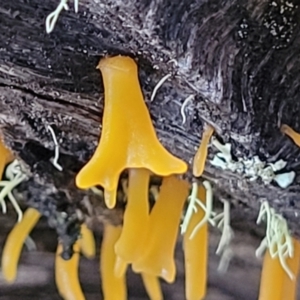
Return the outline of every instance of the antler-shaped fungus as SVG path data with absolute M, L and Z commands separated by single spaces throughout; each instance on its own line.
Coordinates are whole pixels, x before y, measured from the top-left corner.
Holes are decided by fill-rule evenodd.
M 76 183 L 78 187 L 83 189 L 92 187 L 100 184 L 105 190 L 105 199 L 106 205 L 110 208 L 115 207 L 117 186 L 120 174 L 124 169 L 131 168 L 145 168 L 157 175 L 166 176 L 173 174 L 181 174 L 187 171 L 187 167 L 186 163 L 170 154 L 162 145 L 157 138 L 148 110 L 145 104 L 139 83 L 138 78 L 137 66 L 133 59 L 128 57 L 116 56 L 115 57 L 107 58 L 101 60 L 98 66 L 102 73 L 104 83 L 105 95 L 105 105 L 101 138 L 98 146 L 92 158 L 83 168 L 78 174 L 76 178 Z

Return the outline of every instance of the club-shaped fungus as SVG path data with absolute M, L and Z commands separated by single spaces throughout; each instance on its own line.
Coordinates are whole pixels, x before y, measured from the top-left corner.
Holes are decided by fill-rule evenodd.
M 149 207 L 148 192 L 150 172 L 145 169 L 129 169 L 129 177 L 127 195 L 127 203 L 124 216 L 123 227 L 121 235 L 115 246 L 115 251 L 117 255 L 127 263 L 131 263 L 137 260 L 141 254 L 142 248 L 147 237 L 145 234 L 147 230 L 149 215 Z
M 77 175 L 76 180 L 77 187 L 84 189 L 99 185 L 104 188 L 106 205 L 110 208 L 115 207 L 117 187 L 120 175 L 123 170 L 133 168 L 144 168 L 149 170 L 156 175 L 165 176 L 185 173 L 187 169 L 186 163 L 170 154 L 162 145 L 157 138 L 148 110 L 144 101 L 138 78 L 138 73 L 137 66 L 132 58 L 120 56 L 105 58 L 101 60 L 98 66 L 102 73 L 105 93 L 105 100 L 102 129 L 100 141 L 94 154 L 90 160 Z
M 137 261 L 133 263 L 133 270 L 136 272 L 141 272 L 161 277 L 168 282 L 174 282 L 176 272 L 174 258 L 174 250 L 178 233 L 182 209 L 189 192 L 189 184 L 185 181 L 179 179 L 173 176 L 163 178 L 163 182 L 161 187 L 159 196 L 150 214 L 149 221 L 148 232 L 146 233 L 147 241 L 144 245 L 141 257 Z
M 289 268 L 294 275 L 294 278 L 290 278 L 285 269 L 283 268 L 278 256 L 274 257 L 271 256 L 269 249 L 266 251 L 263 262 L 263 266 L 261 278 L 260 287 L 259 300 L 293 300 L 297 299 L 296 290 L 297 292 L 297 280 L 299 271 L 300 253 L 300 246 L 299 242 L 294 239 L 293 241 L 294 245 L 294 254 L 292 258 L 287 258 L 287 264 Z
M 196 233 L 192 238 L 191 235 L 195 227 L 201 222 L 205 215 L 204 211 L 199 207 L 192 215 L 185 231 L 183 241 L 183 245 L 185 264 L 185 292 L 187 300 L 195 300 L 204 299 L 206 293 L 207 275 L 208 244 L 208 226 L 207 221 Z M 206 191 L 203 185 L 198 188 L 197 198 L 201 201 L 204 205 L 206 201 Z
M 59 294 L 61 295 L 64 300 L 85 300 L 83 292 L 81 288 L 78 276 L 78 270 L 80 254 L 79 252 L 80 250 L 79 242 L 77 241 L 73 246 L 73 250 L 74 252 L 72 256 L 69 260 L 64 260 L 61 256 L 63 249 L 62 244 L 58 243 L 55 260 L 55 279 Z
M 203 130 L 202 139 L 193 161 L 193 175 L 196 177 L 200 177 L 203 173 L 208 152 L 208 144 L 212 135 L 214 131 L 213 127 L 209 125 L 206 125 Z
M 104 299 L 114 299 L 123 300 L 127 299 L 127 293 L 125 277 L 125 272 L 123 272 L 123 275 L 118 277 L 115 274 L 114 270 L 116 262 L 117 257 L 114 250 L 116 241 L 118 240 L 121 234 L 122 230 L 122 226 L 115 226 L 105 223 L 104 226 L 103 238 L 102 242 L 100 260 L 100 269 L 102 284 L 102 288 Z
M 0 179 L 2 178 L 4 169 L 6 165 L 14 160 L 14 157 L 12 153 L 4 144 L 0 139 Z
M 82 253 L 86 258 L 91 259 L 95 257 L 96 248 L 95 245 L 95 241 L 93 233 L 86 225 L 87 224 L 82 224 L 81 227 L 81 237 L 79 240 L 80 249 Z
M 11 283 L 15 281 L 17 274 L 17 269 L 20 256 L 25 240 L 28 236 L 33 228 L 41 217 L 40 213 L 36 209 L 32 208 L 28 208 L 25 212 L 23 217 L 21 221 L 14 226 L 12 230 L 9 234 L 7 239 L 5 243 L 2 255 L 2 264 L 1 262 L 3 276 L 7 282 Z
M 282 133 L 286 134 L 287 135 L 293 140 L 296 145 L 300 147 L 300 134 L 295 131 L 289 126 L 285 124 L 283 124 L 280 129 Z

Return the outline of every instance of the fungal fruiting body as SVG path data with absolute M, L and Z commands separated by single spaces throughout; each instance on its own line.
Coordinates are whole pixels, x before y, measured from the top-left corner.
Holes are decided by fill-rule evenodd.
M 85 298 L 80 285 L 78 275 L 78 269 L 80 254 L 79 252 L 80 250 L 79 242 L 77 241 L 73 246 L 73 253 L 72 257 L 68 260 L 64 260 L 61 256 L 63 249 L 62 244 L 58 243 L 55 261 L 55 279 L 56 283 L 59 293 L 63 298 L 65 300 L 84 300 Z
M 179 179 L 174 176 L 169 177 L 165 177 L 161 186 L 159 196 L 150 214 L 148 232 L 146 233 L 147 241 L 144 245 L 143 253 L 139 259 L 133 263 L 133 270 L 136 272 L 141 272 L 161 277 L 168 282 L 174 282 L 176 272 L 174 258 L 174 251 L 180 222 L 181 212 L 189 191 L 189 184 L 185 181 Z
M 114 226 L 107 223 L 104 226 L 104 230 L 102 244 L 101 248 L 100 263 L 100 269 L 102 284 L 102 288 L 104 299 L 111 300 L 123 300 L 127 299 L 127 295 L 125 277 L 125 272 L 120 276 L 116 276 L 114 270 L 116 262 L 117 257 L 114 250 L 115 244 L 119 238 L 121 234 L 122 230 L 122 226 Z
M 165 176 L 172 174 L 181 174 L 186 172 L 187 168 L 186 163 L 170 154 L 162 145 L 159 141 L 154 130 L 149 113 L 144 101 L 138 79 L 137 66 L 133 59 L 128 57 L 116 56 L 109 58 L 105 58 L 101 60 L 98 66 L 102 73 L 105 93 L 105 103 L 102 128 L 102 132 L 99 144 L 93 156 L 78 174 L 76 178 L 76 183 L 78 187 L 84 189 L 99 185 L 104 188 L 106 205 L 110 208 L 114 208 L 116 201 L 116 193 L 120 174 L 126 169 L 135 168 L 144 168 L 149 170 L 156 175 Z
M 87 224 L 82 224 L 81 227 L 81 237 L 78 242 L 79 242 L 79 244 L 81 251 L 86 258 L 91 259 L 95 257 L 96 248 L 95 245 L 95 240 L 92 231 L 85 225 Z
M 156 276 L 145 273 L 142 273 L 142 278 L 145 288 L 150 299 L 151 300 L 162 300 L 163 298 L 162 292 L 160 287 L 160 283 L 158 277 Z
M 4 169 L 7 164 L 13 161 L 14 157 L 12 153 L 4 144 L 0 139 L 0 179 L 2 178 Z
M 272 257 L 269 250 L 266 251 L 264 258 L 260 286 L 259 300 L 296 300 L 297 279 L 299 270 L 300 252 L 300 246 L 299 242 L 294 239 L 293 241 L 294 245 L 294 253 L 293 257 L 287 259 L 287 263 L 290 269 L 294 273 L 294 278 L 291 278 L 283 268 L 279 259 L 279 257 Z
M 194 158 L 193 165 L 193 174 L 196 178 L 197 177 L 201 176 L 204 170 L 205 166 L 205 162 L 207 157 L 208 149 L 208 144 L 212 135 L 214 131 L 213 127 L 209 125 L 208 125 L 204 128 L 202 136 L 202 140 Z
M 296 145 L 300 147 L 300 134 L 295 131 L 289 126 L 285 124 L 283 124 L 280 129 L 282 133 L 286 134 L 287 135 L 293 140 Z
M 11 283 L 14 282 L 17 274 L 17 268 L 22 248 L 26 238 L 27 238 L 33 228 L 41 217 L 40 213 L 36 209 L 32 208 L 28 208 L 25 212 L 23 218 L 21 222 L 17 223 L 9 234 L 4 247 L 2 255 L 2 264 L 1 262 L 3 276 L 7 282 Z
M 206 293 L 207 273 L 208 243 L 208 225 L 206 221 L 197 232 L 191 237 L 192 233 L 194 229 L 203 219 L 205 215 L 204 211 L 198 208 L 192 215 L 186 230 L 184 234 L 183 242 L 183 246 L 185 263 L 185 291 L 187 300 L 199 300 L 204 298 Z M 206 191 L 203 185 L 198 188 L 197 197 L 201 202 L 205 204 L 206 200 Z
M 147 169 L 129 169 L 129 175 L 127 195 L 127 203 L 124 215 L 123 227 L 121 235 L 115 246 L 115 252 L 121 259 L 127 263 L 131 263 L 137 260 L 141 254 L 141 249 L 147 236 L 145 234 L 147 230 L 149 215 L 149 209 L 148 192 L 150 173 Z

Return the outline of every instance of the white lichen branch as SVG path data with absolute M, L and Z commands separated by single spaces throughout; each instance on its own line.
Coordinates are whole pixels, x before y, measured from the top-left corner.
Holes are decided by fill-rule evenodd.
M 0 181 L 0 187 L 2 187 L 2 189 L 0 193 L 0 204 L 2 207 L 2 212 L 5 214 L 7 211 L 6 203 L 4 198 L 8 197 L 8 198 L 12 204 L 18 216 L 18 222 L 22 221 L 23 213 L 18 204 L 18 203 L 12 193 L 12 190 L 28 177 L 23 173 L 19 161 L 15 159 L 14 161 L 7 166 L 6 170 L 5 175 L 8 180 L 4 180 Z
M 48 34 L 52 32 L 54 28 L 58 18 L 63 9 L 67 11 L 68 9 L 69 11 L 68 3 L 67 5 L 68 0 L 61 0 L 59 4 L 55 10 L 47 16 L 45 24 L 46 28 L 46 31 Z M 79 0 L 74 0 L 74 8 L 76 14 L 78 11 Z
M 189 102 L 194 99 L 195 95 L 191 95 L 187 97 L 184 101 L 181 107 L 181 109 L 182 123 L 184 125 L 186 121 L 186 117 L 185 110 L 186 107 Z
M 286 220 L 279 214 L 276 213 L 274 209 L 270 207 L 268 202 L 264 201 L 261 205 L 260 210 L 257 221 L 257 224 L 260 224 L 263 220 L 266 224 L 266 235 L 259 246 L 256 251 L 256 256 L 258 257 L 262 256 L 263 253 L 267 248 L 270 254 L 273 259 L 278 257 L 279 260 L 282 267 L 290 278 L 292 280 L 296 279 L 294 275 L 287 264 L 286 259 L 288 257 L 292 258 L 294 254 L 294 247 L 292 238 L 289 232 Z
M 186 231 L 190 221 L 193 214 L 194 213 L 198 211 L 198 209 L 197 204 L 205 213 L 203 220 L 196 226 L 200 228 L 197 228 L 197 232 L 207 221 L 213 226 L 215 226 L 215 223 L 213 218 L 215 214 L 212 210 L 212 204 L 211 202 L 208 206 L 203 204 L 201 200 L 197 198 L 198 189 L 198 185 L 195 181 L 192 185 L 192 188 L 191 193 L 187 199 L 189 203 L 183 219 L 183 221 L 181 225 L 181 234 L 184 234 Z M 191 237 L 190 235 L 190 240 L 195 234 L 193 230 Z M 206 189 L 206 186 L 211 185 L 206 183 L 204 186 Z M 212 197 L 210 197 L 210 200 L 212 200 Z M 206 198 L 207 200 L 207 195 Z M 206 210 L 211 210 L 209 211 Z
M 55 147 L 55 155 L 52 161 L 54 167 L 60 171 L 64 170 L 63 169 L 62 166 L 58 163 L 59 155 L 59 145 L 57 141 L 56 136 L 54 131 L 50 125 L 47 125 L 47 128 L 50 132 L 52 136 Z
M 198 231 L 205 223 L 209 222 L 214 226 L 215 226 L 215 222 L 214 222 L 213 218 L 215 215 L 215 213 L 213 211 L 213 200 L 212 189 L 211 185 L 208 181 L 204 181 L 203 184 L 206 190 L 206 205 L 205 205 L 198 199 L 199 200 L 195 202 L 204 210 L 205 214 L 202 220 L 195 227 L 192 232 L 190 237 L 188 238 L 192 239 L 195 236 Z
M 158 90 L 168 78 L 170 78 L 172 74 L 170 73 L 166 75 L 156 84 L 156 85 L 153 90 L 150 100 L 151 103 L 154 99 Z
M 222 232 L 221 238 L 218 245 L 216 252 L 217 255 L 221 255 L 221 258 L 219 263 L 218 270 L 221 272 L 225 272 L 227 269 L 231 259 L 233 255 L 233 252 L 230 246 L 232 240 L 234 236 L 234 233 L 230 225 L 230 202 L 226 200 L 223 200 L 223 206 L 224 204 L 223 213 L 221 213 L 215 217 L 215 221 L 219 221 L 217 226 Z

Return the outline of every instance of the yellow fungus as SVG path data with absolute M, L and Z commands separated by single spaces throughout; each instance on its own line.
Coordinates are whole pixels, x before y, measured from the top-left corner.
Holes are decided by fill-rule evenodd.
M 194 229 L 202 220 L 205 216 L 205 212 L 201 209 L 198 208 L 192 215 L 187 227 L 185 234 L 184 232 L 183 244 L 185 264 L 185 291 L 187 300 L 197 300 L 204 299 L 206 294 L 207 274 L 208 244 L 208 226 L 207 222 L 203 224 L 193 237 L 191 237 L 192 233 Z M 203 185 L 198 188 L 197 198 L 203 203 L 206 204 L 206 191 Z
M 125 274 L 127 270 L 128 264 L 127 262 L 123 260 L 120 256 L 116 256 L 116 259 L 114 267 L 114 273 L 117 278 L 123 277 Z
M 204 129 L 203 131 L 202 138 L 201 142 L 194 158 L 193 165 L 193 174 L 196 178 L 197 177 L 201 176 L 204 170 L 205 166 L 205 162 L 207 157 L 208 149 L 208 144 L 211 137 L 214 131 L 214 128 L 209 125 L 207 125 Z
M 60 294 L 64 300 L 84 300 L 85 298 L 81 288 L 78 276 L 78 268 L 80 255 L 79 251 L 80 249 L 78 240 L 73 246 L 73 250 L 74 252 L 70 260 L 64 260 L 61 256 L 63 249 L 62 245 L 59 243 L 57 247 L 56 255 L 55 260 L 55 279 L 58 290 Z
M 11 151 L 5 147 L 4 143 L 0 140 L 0 179 L 2 178 L 4 169 L 6 165 L 7 164 L 13 161 L 14 157 Z
M 300 248 L 299 242 L 294 239 L 294 254 L 292 258 L 288 257 L 287 259 L 287 264 L 293 273 L 294 277 L 292 280 L 283 268 L 281 264 L 278 256 L 272 258 L 270 254 L 269 250 L 267 250 L 264 257 L 262 273 L 261 278 L 259 300 L 296 300 L 297 277 L 299 270 Z
M 280 129 L 282 133 L 283 133 L 287 135 L 293 140 L 296 145 L 300 147 L 300 134 L 293 130 L 292 128 L 285 124 L 283 124 Z
M 142 273 L 142 278 L 145 288 L 150 299 L 151 300 L 162 300 L 163 298 L 159 280 L 157 276 L 149 275 L 151 274 Z
M 299 273 L 300 261 L 300 242 L 295 239 L 293 239 L 294 247 L 294 254 L 292 258 L 287 258 L 287 263 L 291 271 L 294 275 L 294 279 L 291 279 L 286 273 L 285 276 L 285 282 L 283 291 L 284 299 L 285 300 L 294 300 L 298 299 L 297 296 L 297 285 Z
M 149 209 L 148 192 L 150 172 L 145 169 L 129 169 L 129 183 L 127 193 L 127 203 L 125 212 L 122 232 L 120 237 L 115 246 L 115 253 L 127 263 L 131 263 L 137 260 L 141 254 L 141 248 L 144 244 L 146 237 L 149 215 Z
M 2 257 L 2 269 L 3 275 L 6 281 L 10 283 L 14 282 L 17 274 L 17 267 L 23 245 L 26 239 L 30 233 L 32 229 L 36 224 L 41 216 L 37 210 L 33 208 L 28 208 L 25 212 L 22 220 L 18 223 L 17 223 L 9 234 L 4 247 Z
M 84 189 L 99 185 L 103 187 L 105 191 L 105 199 L 106 205 L 110 208 L 115 207 L 117 186 L 121 172 L 125 169 L 130 168 L 145 168 L 157 175 L 166 176 L 173 174 L 181 174 L 186 172 L 187 168 L 186 163 L 172 155 L 162 146 L 157 137 L 147 108 L 145 104 L 139 83 L 138 78 L 137 66 L 133 59 L 128 57 L 116 56 L 109 58 L 105 58 L 101 60 L 98 66 L 102 73 L 105 93 L 105 104 L 103 118 L 102 131 L 100 141 L 94 155 L 78 174 L 76 178 L 76 183 L 78 187 Z
M 125 275 L 116 278 L 114 270 L 116 262 L 116 256 L 114 251 L 115 243 L 119 239 L 122 229 L 121 225 L 117 227 L 107 223 L 104 227 L 103 239 L 102 241 L 100 261 L 100 268 L 102 284 L 103 295 L 105 300 L 123 300 L 127 299 L 127 293 L 126 288 Z
M 181 214 L 184 203 L 188 195 L 189 189 L 189 184 L 185 181 L 179 179 L 174 176 L 169 177 L 165 177 L 161 186 L 159 196 L 150 214 L 148 231 L 147 235 L 147 241 L 144 245 L 142 256 L 138 261 L 133 263 L 133 270 L 136 272 L 140 272 L 162 277 L 168 282 L 174 282 L 176 272 L 174 258 L 174 250 L 178 233 Z
M 95 257 L 95 241 L 93 233 L 86 225 L 87 224 L 82 224 L 81 227 L 81 237 L 79 240 L 80 249 L 84 256 L 90 259 L 91 259 Z

